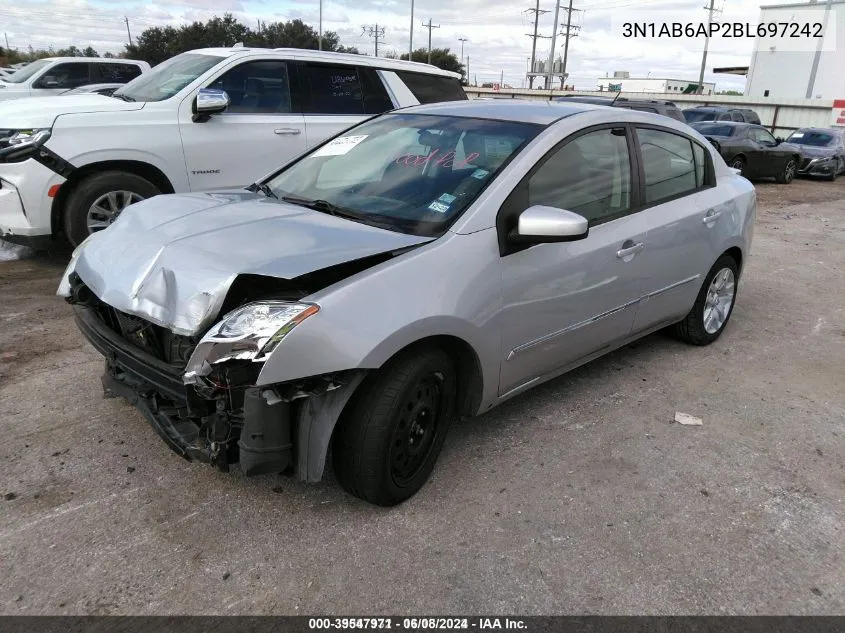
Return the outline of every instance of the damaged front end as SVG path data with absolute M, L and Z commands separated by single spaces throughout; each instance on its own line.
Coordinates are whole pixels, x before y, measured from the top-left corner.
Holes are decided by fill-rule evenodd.
M 235 310 L 201 336 L 182 336 L 144 319 L 119 311 L 99 299 L 75 272 L 69 275 L 67 299 L 74 307 L 76 322 L 83 334 L 106 359 L 103 386 L 107 397 L 122 396 L 139 409 L 170 448 L 184 458 L 209 463 L 226 472 L 237 462 L 245 475 L 280 473 L 295 474 L 304 481 L 319 481 L 331 432 L 344 405 L 363 377 L 363 371 L 347 371 L 274 385 L 257 385 L 264 358 L 297 322 L 319 309 L 295 302 L 265 301 L 260 306 L 280 304 L 302 308 L 279 329 L 271 318 L 265 328 L 243 308 Z

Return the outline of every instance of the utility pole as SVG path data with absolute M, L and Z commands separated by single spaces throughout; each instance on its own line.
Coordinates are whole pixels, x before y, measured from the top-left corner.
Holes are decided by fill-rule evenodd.
M 709 33 L 710 25 L 713 20 L 714 4 L 714 0 L 710 0 L 709 7 L 703 7 L 708 10 L 708 35 L 705 39 L 704 48 L 700 70 L 698 86 L 698 94 L 703 94 L 704 90 L 703 82 L 709 43 Z
M 549 66 L 547 74 L 547 80 L 546 89 L 553 90 L 553 67 L 555 47 L 559 22 L 560 0 L 556 0 L 554 19 L 554 23 L 551 46 L 549 57 Z
M 414 0 L 411 0 L 411 14 L 410 27 L 409 50 L 409 55 L 408 60 L 412 62 L 413 46 L 414 19 Z
M 499 85 L 501 90 L 502 89 L 504 88 L 503 75 L 504 77 L 504 71 L 502 70 L 501 72 Z
M 534 29 L 533 34 L 525 34 L 532 38 L 532 51 L 528 78 L 529 82 L 529 89 L 533 88 L 533 84 L 534 76 L 529 73 L 534 73 L 536 57 L 536 44 L 537 38 L 543 37 L 538 34 L 539 16 L 549 12 L 545 10 L 540 10 L 539 5 L 539 0 L 536 0 L 536 7 L 532 9 L 528 9 L 527 12 L 531 12 L 535 13 Z
M 6 45 L 6 50 L 9 51 L 9 46 L 8 37 L 6 32 L 4 32 L 4 36 Z
M 458 38 L 461 43 L 461 60 L 462 74 L 465 70 L 464 63 L 464 43 L 469 39 L 465 37 L 460 37 Z
M 469 55 L 467 55 L 466 60 L 466 82 L 468 86 L 469 84 L 469 66 L 470 60 Z
M 436 28 L 440 28 L 440 25 L 433 25 L 431 18 L 430 18 L 427 24 L 424 22 L 421 24 L 429 30 L 428 38 L 428 64 L 431 64 L 431 53 L 432 47 L 431 49 L 432 33 L 432 29 Z
M 375 24 L 375 27 L 367 26 L 362 27 L 362 35 L 365 34 L 374 39 L 375 47 L 375 57 L 378 57 L 379 40 L 384 38 L 385 31 L 385 27 L 380 28 L 378 24 Z
M 565 84 L 566 78 L 566 72 L 568 51 L 569 41 L 571 37 L 576 37 L 572 34 L 572 30 L 577 31 L 580 27 L 572 24 L 572 15 L 573 9 L 572 4 L 572 0 L 569 0 L 569 6 L 567 10 L 567 15 L 566 30 L 565 34 L 561 34 L 565 37 L 564 50 L 561 73 L 562 79 L 561 78 L 562 84 Z
M 126 25 L 129 44 L 129 46 L 132 46 L 132 41 L 128 17 L 125 16 L 125 21 Z
M 319 27 L 318 46 L 318 50 L 322 51 L 323 39 L 323 24 L 322 26 L 323 18 L 323 0 L 319 0 Z

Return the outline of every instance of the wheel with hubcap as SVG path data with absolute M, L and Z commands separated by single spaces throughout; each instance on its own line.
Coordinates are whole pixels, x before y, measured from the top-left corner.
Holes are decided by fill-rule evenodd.
M 785 165 L 782 172 L 776 178 L 776 182 L 783 184 L 788 184 L 794 179 L 796 171 L 796 161 L 794 158 L 790 158 Z
M 738 270 L 736 262 L 730 255 L 722 255 L 713 266 L 706 277 L 692 309 L 684 320 L 673 326 L 673 331 L 681 340 L 694 345 L 707 345 L 719 338 L 731 316 L 737 292 Z
M 334 472 L 341 486 L 353 495 L 380 506 L 393 506 L 413 496 L 426 482 L 435 464 L 454 414 L 456 394 L 456 373 L 451 359 L 442 349 L 414 349 L 395 358 L 364 382 L 339 421 L 332 443 L 332 453 Z
M 92 233 L 102 230 L 114 222 L 123 210 L 130 205 L 162 193 L 155 185 L 142 177 L 131 173 L 118 171 L 107 171 L 87 177 L 77 184 L 67 198 L 64 213 L 64 226 L 66 235 L 71 244 L 76 246 Z

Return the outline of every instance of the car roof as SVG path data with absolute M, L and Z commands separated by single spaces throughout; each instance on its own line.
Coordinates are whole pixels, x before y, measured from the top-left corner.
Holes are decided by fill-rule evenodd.
M 264 54 L 273 54 L 295 57 L 301 59 L 330 62 L 339 61 L 388 70 L 393 70 L 422 73 L 457 78 L 461 77 L 460 73 L 443 70 L 433 65 L 417 62 L 384 58 L 376 58 L 363 55 L 313 50 L 309 49 L 277 48 L 273 49 L 257 47 L 236 46 L 230 48 L 216 47 L 190 50 L 185 52 L 192 53 L 228 57 L 236 55 L 245 56 Z
M 726 106 L 704 106 L 700 105 L 698 106 L 694 106 L 689 109 L 702 110 L 715 111 L 738 110 L 739 108 L 732 107 Z
M 139 60 L 120 58 L 83 57 L 46 57 L 35 61 L 46 61 L 69 62 L 99 62 L 118 63 L 133 64 L 144 63 Z
M 727 121 L 697 121 L 689 124 L 690 126 L 705 125 L 730 126 L 733 127 L 756 127 L 761 128 L 765 126 L 747 122 Z
M 835 128 L 813 127 L 801 127 L 793 132 L 821 132 L 829 134 L 838 135 L 842 135 L 845 130 Z
M 566 103 L 523 99 L 484 100 L 480 103 L 475 100 L 443 102 L 413 106 L 396 110 L 401 113 L 424 114 L 489 119 L 505 121 L 522 122 L 548 125 L 568 116 L 587 111 L 608 108 L 604 106 L 580 102 Z

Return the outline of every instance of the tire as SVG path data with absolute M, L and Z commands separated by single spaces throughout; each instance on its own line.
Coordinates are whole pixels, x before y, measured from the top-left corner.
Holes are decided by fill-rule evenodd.
M 732 313 L 736 298 L 738 275 L 737 262 L 729 255 L 722 255 L 711 268 L 706 277 L 693 307 L 687 316 L 681 321 L 673 326 L 672 331 L 677 338 L 691 345 L 704 346 L 712 343 L 719 338 L 728 322 Z M 714 328 L 715 323 L 711 323 L 709 328 L 705 322 L 708 317 L 711 303 L 708 301 L 714 281 L 719 275 L 724 275 L 725 271 L 729 271 L 729 277 L 733 286 L 730 292 L 730 304 L 726 306 L 723 296 L 722 308 L 720 312 L 724 317 L 719 326 Z
M 776 176 L 776 181 L 781 184 L 787 184 L 791 183 L 795 176 L 797 162 L 793 156 L 786 163 L 781 173 Z
M 438 348 L 417 348 L 395 358 L 366 380 L 343 414 L 334 435 L 332 446 L 332 457 L 334 472 L 341 486 L 352 495 L 379 506 L 394 506 L 413 496 L 427 481 L 438 457 L 455 411 L 457 381 L 453 362 L 447 354 Z
M 745 176 L 746 162 L 744 158 L 740 156 L 737 156 L 732 159 L 729 166 L 736 169 L 740 169 L 740 175 Z
M 77 247 L 90 233 L 88 221 L 89 210 L 103 198 L 103 213 L 95 214 L 92 219 L 99 219 L 103 224 L 103 228 L 112 222 L 126 205 L 126 201 L 136 202 L 160 194 L 161 190 L 149 181 L 135 174 L 121 171 L 107 171 L 89 176 L 77 184 L 68 196 L 64 209 L 64 228 L 66 236 L 72 245 Z M 107 207 L 113 211 L 111 218 L 105 212 Z M 107 197 L 111 193 L 117 194 L 111 198 Z M 117 204 L 109 204 L 110 200 Z

